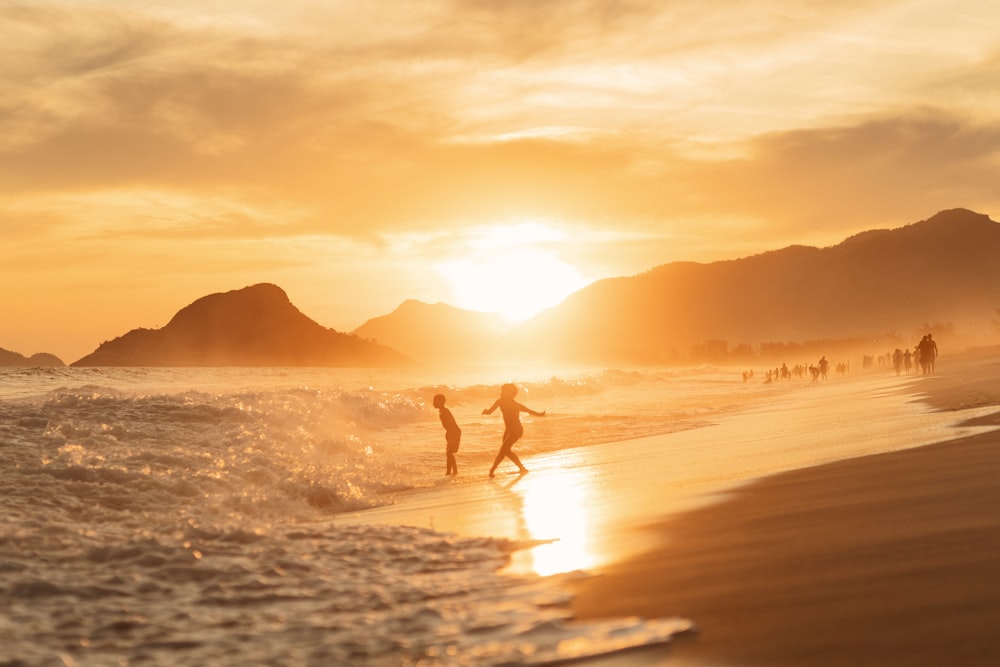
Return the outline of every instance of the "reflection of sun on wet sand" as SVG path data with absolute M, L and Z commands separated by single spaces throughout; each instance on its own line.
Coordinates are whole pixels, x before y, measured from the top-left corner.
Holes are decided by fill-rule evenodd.
M 691 618 L 700 631 L 669 648 L 670 664 L 820 664 L 819 656 L 831 664 L 916 664 L 886 658 L 900 644 L 968 643 L 989 634 L 981 623 L 1000 599 L 1000 565 L 981 558 L 1000 550 L 995 513 L 1000 491 L 991 476 L 998 468 L 996 434 L 981 434 L 1000 400 L 1000 366 L 993 364 L 993 381 L 979 381 L 951 406 L 974 407 L 960 413 L 931 411 L 914 395 L 937 386 L 953 392 L 966 386 L 951 376 L 968 371 L 956 363 L 939 365 L 937 377 L 903 379 L 879 374 L 846 378 L 771 398 L 707 427 L 665 435 L 532 456 L 530 476 L 502 475 L 491 481 L 465 472 L 456 484 L 402 496 L 396 505 L 357 513 L 344 520 L 421 526 L 462 535 L 504 537 L 539 546 L 514 553 L 510 571 L 545 575 L 582 569 L 595 575 L 580 585 L 574 608 L 579 617 L 632 616 Z M 968 438 L 960 443 L 912 449 L 955 438 Z M 921 633 L 920 642 L 904 639 L 911 629 Z M 988 575 L 993 581 L 981 586 L 975 582 Z M 955 426 L 970 417 L 984 421 Z M 966 628 L 949 637 L 947 628 Z
M 1000 414 L 993 408 L 964 411 L 972 426 L 989 427 L 989 431 L 963 437 L 922 448 L 863 457 L 769 477 L 744 488 L 723 502 L 663 520 L 658 529 L 665 543 L 661 549 L 614 565 L 582 586 L 573 607 L 579 616 L 677 614 L 692 618 L 701 630 L 671 647 L 669 665 L 1000 665 L 1000 515 L 1000 484 L 996 483 L 1000 465 Z M 942 408 L 1000 404 L 1000 364 L 995 361 L 938 367 L 941 374 L 918 383 L 916 388 L 931 392 L 930 402 Z

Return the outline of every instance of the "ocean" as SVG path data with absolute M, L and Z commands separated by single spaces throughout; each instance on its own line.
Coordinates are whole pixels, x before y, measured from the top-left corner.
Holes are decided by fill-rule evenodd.
M 526 435 L 515 448 L 529 466 L 534 454 L 693 429 L 789 386 L 744 382 L 737 370 L 702 368 L 569 370 L 546 376 L 525 368 L 519 373 L 314 369 L 160 369 L 122 368 L 0 369 L 0 451 L 3 455 L 0 530 L 0 665 L 48 666 L 161 665 L 535 665 L 605 654 L 664 642 L 691 627 L 685 619 L 619 619 L 579 625 L 570 618 L 568 582 L 585 571 L 544 576 L 505 571 L 513 555 L 529 545 L 494 536 L 460 537 L 433 529 L 339 521 L 346 513 L 393 504 L 395 497 L 449 484 L 484 484 L 503 429 L 499 414 L 483 416 L 505 381 L 519 384 L 518 400 L 547 416 L 525 418 Z M 457 481 L 445 477 L 444 434 L 431 400 L 441 392 L 463 430 Z

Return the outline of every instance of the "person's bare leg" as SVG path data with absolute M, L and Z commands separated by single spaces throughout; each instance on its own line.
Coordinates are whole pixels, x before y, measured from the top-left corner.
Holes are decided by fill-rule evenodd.
M 495 459 L 491 468 L 489 472 L 489 477 L 493 478 L 496 469 L 502 461 L 505 455 L 505 446 L 502 446 Z
M 512 452 L 511 449 L 514 443 L 521 437 L 521 433 L 515 432 L 505 432 L 502 445 L 490 470 L 489 476 L 493 478 L 496 469 L 505 456 L 512 458 L 517 464 L 519 468 L 523 469 L 523 467 Z
M 509 451 L 507 455 L 517 466 L 519 469 L 521 474 L 524 474 L 528 472 L 528 470 L 521 462 L 519 458 L 516 454 L 511 451 Z

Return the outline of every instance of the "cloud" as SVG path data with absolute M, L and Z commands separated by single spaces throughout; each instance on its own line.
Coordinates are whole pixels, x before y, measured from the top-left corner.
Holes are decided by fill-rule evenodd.
M 572 232 L 558 247 L 559 257 L 591 277 L 632 274 L 676 259 L 725 259 L 794 243 L 829 244 L 871 226 L 897 226 L 960 205 L 996 216 L 1000 97 L 996 15 L 977 0 L 892 1 L 729 0 L 431 0 L 414 3 L 186 0 L 142 5 L 126 0 L 45 0 L 0 7 L 0 231 L 8 254 L 0 269 L 7 284 L 23 286 L 6 303 L 12 323 L 51 317 L 56 328 L 70 311 L 95 320 L 86 345 L 136 325 L 151 326 L 197 296 L 262 281 L 281 283 L 300 307 L 332 325 L 357 324 L 411 297 L 440 301 L 444 287 L 428 266 L 464 252 L 453 242 L 466 232 L 536 220 Z M 107 296 L 104 305 L 86 299 L 96 292 Z
M 741 214 L 760 221 L 758 233 L 784 239 L 796 230 L 809 230 L 813 236 L 834 240 L 861 228 L 884 225 L 892 226 L 920 219 L 947 208 L 966 207 L 989 213 L 1000 205 L 1000 196 L 991 182 L 1000 165 L 1000 122 L 978 122 L 936 109 L 920 109 L 866 120 L 857 124 L 768 134 L 749 141 L 747 158 L 690 165 L 688 186 L 694 191 L 707 192 L 714 188 L 716 195 L 705 207 L 721 214 Z
M 873 23 L 896 6 L 874 3 L 670 3 L 561 0 L 545 3 L 442 0 L 378 11 L 362 5 L 258 6 L 249 13 L 226 15 L 211 6 L 187 19 L 182 6 L 149 14 L 112 9 L 84 12 L 24 6 L 0 15 L 20 57 L 0 78 L 0 178 L 6 189 L 40 197 L 63 193 L 109 193 L 108 207 L 119 207 L 119 192 L 160 193 L 150 204 L 165 200 L 205 201 L 204 217 L 223 221 L 212 225 L 176 225 L 177 233 L 216 233 L 231 221 L 288 235 L 323 233 L 377 239 L 379 234 L 533 215 L 670 235 L 686 220 L 693 227 L 712 219 L 760 221 L 786 233 L 799 223 L 835 228 L 906 207 L 985 203 L 983 168 L 994 166 L 994 128 L 950 112 L 884 111 L 876 101 L 836 100 L 803 84 L 802 73 L 823 65 L 824 84 L 852 78 L 831 68 L 862 57 L 839 58 L 839 35 L 862 13 Z M 932 74 L 950 92 L 995 90 L 995 59 Z M 833 112 L 850 107 L 877 120 L 849 121 Z M 239 215 L 218 212 L 218 197 L 232 200 Z

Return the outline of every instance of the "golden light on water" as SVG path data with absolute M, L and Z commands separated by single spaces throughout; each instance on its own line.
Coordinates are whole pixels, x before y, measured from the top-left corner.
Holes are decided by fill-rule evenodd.
M 550 541 L 523 552 L 526 562 L 515 564 L 519 568 L 544 576 L 592 568 L 596 563 L 593 547 L 593 534 L 587 490 L 592 483 L 585 469 L 550 469 L 537 478 L 527 478 L 515 488 L 523 499 L 522 511 L 525 527 L 531 540 Z

